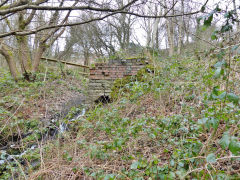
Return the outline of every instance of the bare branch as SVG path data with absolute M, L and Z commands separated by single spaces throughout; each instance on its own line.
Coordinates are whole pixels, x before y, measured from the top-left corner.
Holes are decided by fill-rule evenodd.
M 6 4 L 9 0 L 7 0 L 3 1 L 0 5 L 0 7 L 1 7 Z
M 59 7 L 44 6 L 30 5 L 24 5 L 19 7 L 15 7 L 18 9 L 13 10 L 14 8 L 7 10 L 10 12 L 16 12 L 20 10 L 26 9 L 45 10 L 69 10 L 70 13 L 73 10 L 88 10 L 102 12 L 108 12 L 110 13 L 104 16 L 91 19 L 86 21 L 73 23 L 62 23 L 58 25 L 49 24 L 48 26 L 43 27 L 39 27 L 33 30 L 23 31 L 21 31 L 17 30 L 1 34 L 0 33 L 0 38 L 1 38 L 13 35 L 23 36 L 27 35 L 34 34 L 41 31 L 54 28 L 59 28 L 63 27 L 81 25 L 89 23 L 96 21 L 100 21 L 103 20 L 108 17 L 118 14 L 125 14 L 132 15 L 143 18 L 169 18 L 183 16 L 189 16 L 200 13 L 202 11 L 202 7 L 206 6 L 209 0 L 206 0 L 203 6 L 197 11 L 186 13 L 177 14 L 171 15 L 167 15 L 170 10 L 173 9 L 176 4 L 175 2 L 169 10 L 164 14 L 159 16 L 153 16 L 136 13 L 124 10 L 129 7 L 135 3 L 140 0 L 132 0 L 131 2 L 126 5 L 125 5 L 118 9 L 104 8 L 99 8 L 87 6 L 83 6 Z M 6 13 L 5 10 L 1 10 L 3 11 L 0 11 L 0 15 Z M 40 4 L 44 2 L 48 0 L 39 0 L 41 1 L 37 3 Z
M 31 13 L 25 21 L 24 25 L 27 26 L 32 20 L 36 12 L 36 10 L 32 10 L 32 12 Z
M 34 3 L 30 4 L 26 4 L 19 6 L 15 7 L 15 5 L 13 8 L 9 8 L 5 10 L 0 10 L 0 15 L 5 15 L 14 12 L 16 12 L 28 9 L 39 10 L 47 10 L 54 11 L 59 10 L 63 11 L 68 10 L 66 11 L 73 10 L 88 10 L 100 12 L 114 12 L 121 11 L 132 5 L 138 1 L 140 0 L 133 0 L 129 3 L 122 7 L 118 9 L 104 8 L 100 8 L 88 6 L 78 6 L 74 7 L 70 6 L 62 7 L 44 6 L 38 6 L 38 5 L 43 3 L 47 1 L 48 0 L 42 0 L 42 2 L 38 4 Z

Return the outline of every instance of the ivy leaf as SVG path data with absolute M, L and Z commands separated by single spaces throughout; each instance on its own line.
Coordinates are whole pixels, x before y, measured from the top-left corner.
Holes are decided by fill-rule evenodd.
M 216 158 L 214 153 L 209 154 L 206 158 L 206 161 L 209 163 L 213 163 L 217 162 Z
M 198 122 L 198 123 L 204 125 L 202 124 L 206 124 L 206 123 L 208 119 L 209 118 L 201 118 L 203 119 L 199 119 Z
M 239 97 L 233 93 L 229 93 L 228 92 L 227 97 L 230 102 L 234 102 L 232 103 L 238 104 L 239 100 Z
M 213 89 L 212 94 L 216 95 L 217 97 L 219 95 L 220 91 L 219 86 L 215 86 Z
M 227 12 L 224 14 L 224 17 L 229 19 L 229 18 L 233 17 L 233 11 L 232 10 Z
M 212 34 L 211 36 L 211 40 L 216 40 L 217 38 L 216 34 Z
M 213 32 L 211 36 L 212 41 L 213 40 L 216 40 L 218 38 L 217 35 L 219 31 L 218 32 L 217 30 Z
M 171 159 L 170 164 L 172 167 L 176 164 L 175 163 L 173 159 Z
M 227 24 L 223 26 L 222 25 L 221 31 L 222 33 L 227 32 L 227 31 L 232 30 L 232 25 Z
M 225 60 L 220 60 L 222 61 L 218 61 L 214 66 L 216 68 L 226 67 L 227 64 Z
M 176 179 L 176 176 L 174 172 L 170 172 L 168 178 L 171 179 Z
M 212 91 L 212 92 L 210 96 L 210 100 L 216 99 L 220 98 L 218 97 L 220 93 L 220 91 L 219 86 L 215 86 Z
M 223 92 L 219 95 L 219 99 L 224 99 L 226 97 L 227 93 L 225 91 Z
M 220 12 L 221 10 L 217 4 L 217 7 L 215 8 L 215 12 Z
M 221 68 L 217 68 L 215 71 L 214 76 L 215 78 L 219 78 L 224 72 L 225 71 Z
M 140 162 L 137 161 L 133 162 L 130 168 L 133 169 L 137 169 L 139 165 L 139 163 Z
M 214 118 L 210 118 L 207 122 L 207 128 L 210 129 L 208 128 L 213 127 L 215 129 L 219 128 L 218 127 L 219 122 L 218 119 Z
M 221 50 L 217 55 L 218 60 L 221 60 L 225 55 L 226 54 L 224 50 Z M 222 60 L 222 61 L 226 62 L 223 60 Z
M 197 17 L 197 22 L 199 25 L 200 22 L 203 18 L 204 17 L 200 17 L 198 19 Z
M 240 152 L 240 141 L 239 143 L 236 139 L 232 139 L 229 145 L 229 150 L 234 154 L 236 154 Z
M 211 23 L 213 19 L 213 14 L 210 14 L 209 17 L 204 20 L 204 26 L 208 27 L 211 26 Z
M 237 50 L 240 45 L 235 45 L 234 47 L 233 45 L 232 51 L 233 51 Z
M 220 146 L 224 149 L 227 149 L 228 148 L 230 143 L 230 139 L 229 132 L 224 132 L 224 133 L 222 137 L 219 142 Z
M 104 180 L 114 180 L 115 179 L 115 175 L 113 174 L 107 174 L 104 178 Z
M 201 12 L 204 12 L 206 8 L 205 5 L 201 7 Z

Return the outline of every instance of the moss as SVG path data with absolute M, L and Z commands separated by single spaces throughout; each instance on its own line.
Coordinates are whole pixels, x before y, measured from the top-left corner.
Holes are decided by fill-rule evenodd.
M 125 86 L 131 82 L 138 81 L 142 82 L 147 81 L 147 77 L 146 75 L 150 73 L 154 73 L 154 67 L 152 65 L 148 65 L 138 71 L 136 76 L 128 76 L 121 79 L 118 79 L 114 81 L 111 91 L 110 95 L 113 100 L 115 100 L 120 96 L 123 94 L 128 92 L 130 90 Z
M 9 9 L 10 5 L 7 5 L 0 7 L 0 10 L 4 10 Z
M 141 81 L 142 82 L 146 81 L 145 76 L 145 75 L 150 73 L 154 73 L 155 69 L 153 65 L 146 65 L 146 66 L 138 71 L 136 77 L 137 81 Z
M 139 59 L 143 60 L 143 61 L 147 58 L 140 56 L 132 56 L 134 57 L 130 57 L 126 58 L 126 60 Z
M 115 80 L 112 88 L 111 91 L 110 95 L 112 99 L 116 100 L 119 97 L 120 93 L 124 93 L 125 92 L 126 94 L 127 88 L 126 90 L 125 85 L 131 82 L 131 81 L 135 81 L 136 80 L 134 76 L 133 78 L 130 76 L 126 77 L 123 77 L 125 78 Z
M 11 50 L 10 50 L 8 50 L 9 57 L 10 55 L 12 58 L 13 54 Z

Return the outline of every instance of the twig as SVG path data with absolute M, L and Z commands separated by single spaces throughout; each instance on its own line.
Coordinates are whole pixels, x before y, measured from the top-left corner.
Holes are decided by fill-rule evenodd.
M 1 130 L 0 133 L 1 134 L 7 125 L 8 121 L 15 115 L 22 105 L 25 99 L 24 97 L 23 99 L 18 107 L 12 115 L 13 116 L 9 117 L 5 123 L 5 124 Z
M 216 161 L 220 160 L 234 158 L 240 158 L 240 156 L 228 156 L 224 157 L 215 159 L 218 160 Z
M 211 178 L 211 180 L 213 180 L 213 178 L 210 172 L 207 167 L 208 163 L 205 165 L 205 167 Z
M 204 169 L 205 168 L 199 168 L 191 170 L 184 175 L 183 179 L 188 175 L 196 171 L 200 171 Z

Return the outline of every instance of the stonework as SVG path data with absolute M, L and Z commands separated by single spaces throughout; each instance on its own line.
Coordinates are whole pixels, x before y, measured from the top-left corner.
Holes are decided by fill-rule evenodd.
M 111 88 L 113 84 L 114 80 L 122 78 L 128 76 L 133 76 L 137 74 L 138 70 L 139 70 L 145 66 L 149 62 L 144 59 L 137 58 L 135 59 L 129 59 L 111 60 L 107 63 L 96 63 L 94 68 L 90 68 L 90 73 L 88 90 L 89 94 L 88 99 L 89 103 L 96 101 L 99 97 L 104 96 L 109 96 L 111 91 Z

